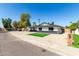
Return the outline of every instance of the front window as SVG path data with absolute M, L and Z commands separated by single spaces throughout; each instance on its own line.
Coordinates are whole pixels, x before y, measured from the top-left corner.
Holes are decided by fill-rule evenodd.
M 53 31 L 53 27 L 49 27 L 49 31 Z
M 42 31 L 42 28 L 39 28 L 39 31 Z

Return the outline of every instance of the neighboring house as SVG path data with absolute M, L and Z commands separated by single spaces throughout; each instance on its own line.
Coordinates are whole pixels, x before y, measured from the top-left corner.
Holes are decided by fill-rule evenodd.
M 30 27 L 30 31 L 34 31 L 41 32 L 47 32 L 60 34 L 64 32 L 64 27 L 57 25 L 56 26 L 53 22 L 52 24 L 49 23 L 44 22 L 38 25 L 34 26 L 32 26 Z
M 74 33 L 79 35 L 79 29 L 78 27 L 75 31 L 76 32 Z

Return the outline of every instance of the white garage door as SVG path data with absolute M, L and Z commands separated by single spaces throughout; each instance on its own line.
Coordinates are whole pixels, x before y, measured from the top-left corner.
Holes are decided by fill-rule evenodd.
M 58 31 L 58 28 L 56 27 L 55 26 L 53 31 Z
M 48 31 L 48 27 L 42 27 L 42 31 Z

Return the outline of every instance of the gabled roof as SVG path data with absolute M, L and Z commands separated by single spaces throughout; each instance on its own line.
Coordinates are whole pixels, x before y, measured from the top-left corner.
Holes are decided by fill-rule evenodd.
M 44 22 L 40 24 L 39 23 L 38 27 L 58 27 L 65 28 L 63 26 L 52 24 Z
M 50 24 L 45 22 L 42 23 L 37 26 L 50 26 Z
M 52 24 L 44 22 L 40 24 L 35 26 L 30 26 L 33 27 L 56 27 L 65 28 L 63 26 Z

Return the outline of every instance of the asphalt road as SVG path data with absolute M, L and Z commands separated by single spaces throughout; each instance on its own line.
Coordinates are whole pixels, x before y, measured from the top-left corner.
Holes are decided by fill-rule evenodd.
M 6 33 L 0 33 L 0 56 L 60 56 L 58 54 L 50 52 L 44 49 L 31 44 L 21 40 L 15 37 L 10 34 Z

